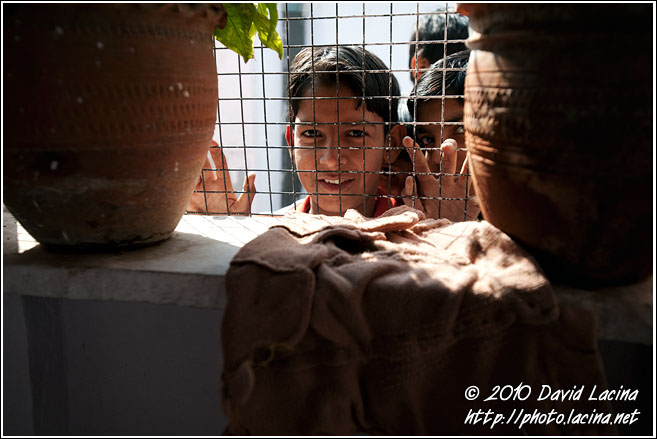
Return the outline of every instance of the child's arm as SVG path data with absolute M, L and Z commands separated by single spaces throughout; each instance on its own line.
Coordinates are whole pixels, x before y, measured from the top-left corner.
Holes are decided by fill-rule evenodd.
M 246 214 L 250 213 L 252 203 L 255 196 L 255 174 L 249 175 L 244 184 L 243 192 L 238 198 L 234 191 L 228 169 L 226 158 L 218 144 L 213 139 L 212 144 L 215 148 L 210 148 L 202 169 L 211 169 L 211 171 L 203 171 L 196 186 L 195 191 L 187 207 L 187 211 L 220 214 Z
M 415 161 L 416 179 L 410 176 L 406 178 L 405 186 L 401 193 L 405 205 L 410 206 L 422 211 L 430 218 L 438 218 L 440 213 L 440 218 L 446 218 L 455 222 L 464 220 L 465 201 L 463 200 L 467 193 L 472 193 L 472 179 L 467 179 L 463 176 L 446 174 L 457 174 L 457 142 L 451 138 L 444 141 L 440 149 L 432 152 L 427 160 L 420 148 L 410 137 L 405 137 L 403 143 L 410 156 Z M 468 199 L 466 220 L 475 220 L 480 211 L 479 205 L 475 196 L 469 196 Z M 431 172 L 430 162 L 440 164 L 440 155 L 442 151 L 442 189 L 441 183 Z M 418 192 L 421 197 L 462 198 L 457 200 L 418 199 Z M 467 157 L 459 174 L 467 174 L 468 166 Z M 469 191 L 466 191 L 466 179 L 470 185 Z

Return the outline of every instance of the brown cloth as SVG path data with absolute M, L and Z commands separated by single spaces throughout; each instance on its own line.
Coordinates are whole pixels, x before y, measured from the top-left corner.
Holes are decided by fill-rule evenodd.
M 230 423 L 226 433 L 242 435 L 336 435 L 361 433 L 405 435 L 504 434 L 600 434 L 616 432 L 605 425 L 561 425 L 536 417 L 532 425 L 482 423 L 487 410 L 509 417 L 523 413 L 564 413 L 612 413 L 608 402 L 587 400 L 593 385 L 605 388 L 604 372 L 596 347 L 594 315 L 581 310 L 559 308 L 553 290 L 535 261 L 503 233 L 485 221 L 452 223 L 447 220 L 425 220 L 421 212 L 400 206 L 371 221 L 350 210 L 344 218 L 292 212 L 281 226 L 275 226 L 243 247 L 231 262 L 227 275 L 227 303 L 222 324 L 223 370 L 223 409 Z M 580 400 L 537 400 L 543 385 L 549 385 L 553 391 L 584 388 Z M 494 393 L 494 386 L 520 388 L 512 400 L 501 401 L 509 392 L 497 393 L 498 400 L 483 401 Z M 481 395 L 472 402 L 464 398 L 467 387 L 477 385 Z M 474 425 L 464 423 L 468 414 L 482 409 L 481 419 Z

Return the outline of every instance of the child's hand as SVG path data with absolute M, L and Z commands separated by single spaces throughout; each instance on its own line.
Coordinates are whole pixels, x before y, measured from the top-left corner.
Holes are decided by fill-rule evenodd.
M 468 193 L 466 189 L 466 179 L 471 185 L 472 179 L 468 179 L 463 175 L 448 175 L 456 174 L 457 160 L 457 142 L 452 139 L 447 139 L 441 146 L 440 150 L 430 152 L 428 160 L 420 148 L 410 137 L 405 137 L 403 143 L 410 156 L 415 162 L 416 179 L 408 176 L 402 194 L 405 205 L 410 206 L 422 211 L 430 218 L 446 218 L 452 221 L 475 220 L 480 211 L 479 205 L 475 196 L 468 196 L 467 213 L 464 219 L 465 199 Z M 430 173 L 437 171 L 440 166 L 440 156 L 442 152 L 442 182 Z M 468 162 L 467 157 L 463 164 L 460 174 L 467 174 Z M 424 197 L 435 198 L 439 197 L 444 198 L 461 198 L 454 200 L 424 199 Z M 418 192 L 423 199 L 418 199 Z
M 196 186 L 195 191 L 187 207 L 186 211 L 219 214 L 249 214 L 256 191 L 255 184 L 255 174 L 249 175 L 244 184 L 243 192 L 238 199 L 234 191 L 229 173 L 226 159 L 221 148 L 211 148 L 202 169 L 212 169 L 212 171 L 203 171 Z M 213 140 L 211 146 L 219 147 L 218 143 Z
M 442 153 L 442 197 L 447 198 L 459 198 L 462 200 L 455 200 L 443 201 L 441 212 L 441 216 L 449 219 L 453 221 L 475 220 L 480 212 L 480 207 L 477 198 L 474 194 L 473 180 L 472 177 L 466 177 L 468 170 L 468 155 L 464 161 L 459 173 L 457 169 L 457 153 L 458 143 L 453 139 L 446 139 L 441 146 L 440 151 L 433 151 L 438 161 L 438 167 L 440 167 L 440 153 Z M 467 211 L 464 219 L 464 213 L 466 206 L 464 198 L 468 198 L 467 203 Z M 444 175 L 447 174 L 457 174 L 461 175 Z M 470 186 L 466 188 L 466 183 Z

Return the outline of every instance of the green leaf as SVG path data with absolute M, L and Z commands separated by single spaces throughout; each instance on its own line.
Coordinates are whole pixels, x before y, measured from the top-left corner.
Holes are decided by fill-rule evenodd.
M 259 3 L 257 6 L 258 15 L 255 22 L 258 32 L 258 36 L 262 44 L 266 47 L 273 49 L 279 55 L 279 59 L 282 59 L 283 55 L 283 47 L 281 39 L 276 30 L 276 25 L 278 21 L 277 3 Z
M 224 5 L 227 15 L 226 25 L 223 30 L 218 28 L 214 30 L 214 37 L 225 46 L 242 56 L 246 63 L 253 55 L 253 46 L 255 34 L 255 30 L 253 26 L 253 18 L 257 13 L 255 6 L 253 4 L 225 3 Z
M 225 46 L 242 56 L 245 62 L 254 57 L 253 47 L 256 33 L 264 46 L 275 50 L 281 60 L 283 55 L 283 48 L 281 39 L 276 30 L 276 26 L 278 19 L 277 7 L 275 3 L 223 3 L 227 16 L 226 25 L 224 29 L 215 28 L 214 37 Z

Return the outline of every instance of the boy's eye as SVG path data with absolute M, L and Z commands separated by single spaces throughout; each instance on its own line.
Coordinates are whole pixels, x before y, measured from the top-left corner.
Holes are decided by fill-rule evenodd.
M 365 130 L 350 130 L 347 132 L 347 136 L 352 137 L 360 138 L 361 137 L 365 137 L 367 134 Z
M 427 147 L 434 143 L 435 143 L 434 137 L 430 136 L 423 136 L 418 139 L 417 142 L 421 147 Z
M 313 130 L 309 129 L 311 130 L 306 130 L 302 131 L 301 136 L 309 138 L 313 138 L 321 136 L 320 135 L 320 134 L 317 130 Z
M 461 134 L 461 135 L 465 134 L 465 130 L 463 125 L 460 125 L 455 128 L 455 134 Z

